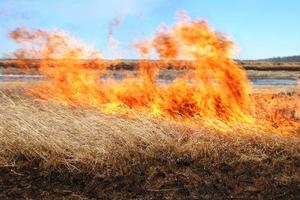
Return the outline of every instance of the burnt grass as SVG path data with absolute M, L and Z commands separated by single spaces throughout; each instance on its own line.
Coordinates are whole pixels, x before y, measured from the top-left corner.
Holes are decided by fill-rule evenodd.
M 70 170 L 63 167 L 47 168 L 41 167 L 39 161 L 29 161 L 24 158 L 19 158 L 15 167 L 5 166 L 0 166 L 0 186 L 1 190 L 0 195 L 0 199 L 21 199 L 25 198 L 32 199 L 300 199 L 300 162 L 299 158 L 287 158 L 279 162 L 275 162 L 269 159 L 264 161 L 240 161 L 236 160 L 232 157 L 233 162 L 229 163 L 221 162 L 215 162 L 208 159 L 191 160 L 189 157 L 183 156 L 171 164 L 155 161 L 150 165 L 136 167 L 132 166 L 131 173 L 108 175 L 100 170 L 96 173 L 94 172 Z

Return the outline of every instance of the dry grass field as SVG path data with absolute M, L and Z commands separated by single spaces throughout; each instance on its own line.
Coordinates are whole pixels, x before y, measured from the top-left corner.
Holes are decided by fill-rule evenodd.
M 259 61 L 239 61 L 239 64 L 247 70 L 247 74 L 251 77 L 266 78 L 287 78 L 285 77 L 295 78 L 300 77 L 300 62 L 281 62 Z M 20 70 L 17 60 L 12 59 L 10 60 L 5 60 L 1 59 L 0 62 L 0 72 L 8 74 L 20 74 L 24 73 L 24 70 Z M 110 69 L 114 69 L 133 70 L 136 66 L 138 60 L 125 60 L 111 61 L 107 60 L 106 63 Z M 34 74 L 38 73 L 37 67 L 39 64 L 39 60 L 32 60 L 27 61 L 27 66 L 26 73 Z M 180 66 L 184 67 L 188 66 L 189 62 L 180 63 L 179 60 Z
M 153 119 L 137 114 L 133 117 L 109 115 L 91 108 L 83 108 L 73 107 L 36 99 L 24 93 L 23 85 L 17 84 L 1 84 L 0 93 L 0 199 L 300 199 L 300 141 L 299 128 L 294 134 L 288 135 L 264 132 L 251 126 L 240 124 L 230 128 L 219 122 L 214 122 L 214 127 L 204 123 L 200 126 L 190 126 L 161 119 Z

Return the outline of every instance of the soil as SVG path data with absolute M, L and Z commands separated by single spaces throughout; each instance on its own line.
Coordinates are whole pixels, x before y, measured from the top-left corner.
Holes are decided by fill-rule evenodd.
M 85 172 L 72 171 L 62 167 L 41 167 L 38 161 L 23 161 L 13 166 L 0 166 L 0 199 L 300 199 L 300 173 L 299 169 L 300 165 L 300 160 L 291 160 L 286 163 L 274 163 L 270 161 L 243 161 L 232 163 L 220 163 L 203 160 L 193 161 L 187 158 L 176 160 L 175 166 L 168 164 L 158 163 L 138 169 L 134 170 L 137 173 L 131 174 L 107 175 L 100 171 L 91 173 Z

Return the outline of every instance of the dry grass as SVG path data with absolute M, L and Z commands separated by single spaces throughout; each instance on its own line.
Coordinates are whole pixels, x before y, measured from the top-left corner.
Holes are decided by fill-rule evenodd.
M 300 62 L 283 62 L 261 61 L 243 61 L 239 62 L 245 69 L 250 70 L 284 70 L 299 71 L 300 69 Z
M 298 79 L 300 76 L 300 66 L 298 71 L 279 70 L 274 71 L 270 70 L 269 71 L 259 70 L 248 70 L 246 71 L 248 78 L 253 79 L 289 79 Z
M 0 177 L 1 199 L 19 198 L 78 199 L 101 198 L 128 198 L 155 199 L 159 198 L 180 199 L 184 198 L 193 199 L 222 199 L 226 198 L 269 199 L 289 199 L 298 198 L 300 194 L 300 135 L 287 136 L 261 132 L 252 127 L 241 124 L 231 128 L 219 129 L 224 126 L 221 122 L 217 128 L 207 125 L 199 127 L 192 127 L 169 122 L 159 119 L 150 119 L 136 114 L 136 118 L 107 115 L 91 108 L 82 108 L 68 107 L 54 103 L 44 102 L 23 94 L 22 88 L 18 87 L 0 88 Z
M 259 61 L 241 61 L 238 63 L 247 70 L 247 74 L 249 78 L 300 78 L 300 62 L 281 62 Z M 5 74 L 39 74 L 37 66 L 39 65 L 39 60 L 33 60 L 28 62 L 28 68 L 24 69 L 20 68 L 17 60 L 0 60 L 0 73 Z M 115 62 L 106 61 L 110 69 L 123 69 L 125 72 L 130 73 L 136 68 L 136 64 L 139 60 L 121 60 L 118 64 Z M 161 70 L 162 74 L 166 76 L 172 76 L 173 71 L 169 70 Z M 108 72 L 108 74 L 115 74 L 119 75 L 123 73 L 117 70 L 113 70 Z

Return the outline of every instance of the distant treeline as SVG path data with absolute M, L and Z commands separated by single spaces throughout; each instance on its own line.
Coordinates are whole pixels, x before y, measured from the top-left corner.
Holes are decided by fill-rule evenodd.
M 79 60 L 79 63 L 83 66 L 88 69 L 93 69 L 106 68 L 112 70 L 133 70 L 138 69 L 140 65 L 147 65 L 149 61 L 151 62 L 151 65 L 159 65 L 163 69 L 176 69 L 178 70 L 193 69 L 193 61 L 183 60 L 175 60 L 166 62 L 158 60 L 147 60 L 127 59 L 121 59 L 119 60 L 101 60 L 100 62 L 96 62 L 93 60 Z M 275 70 L 300 71 L 300 56 L 291 56 L 287 57 L 278 57 L 265 59 L 253 60 L 236 60 L 244 69 L 249 70 L 255 70 L 266 71 Z M 0 68 L 15 68 L 36 69 L 40 67 L 40 60 L 38 59 L 17 60 L 11 59 L 0 59 Z M 64 60 L 49 60 L 48 64 L 55 66 L 61 65 Z
M 300 55 L 295 55 L 293 56 L 277 57 L 270 58 L 264 59 L 260 59 L 254 61 L 262 61 L 277 62 L 300 62 Z

